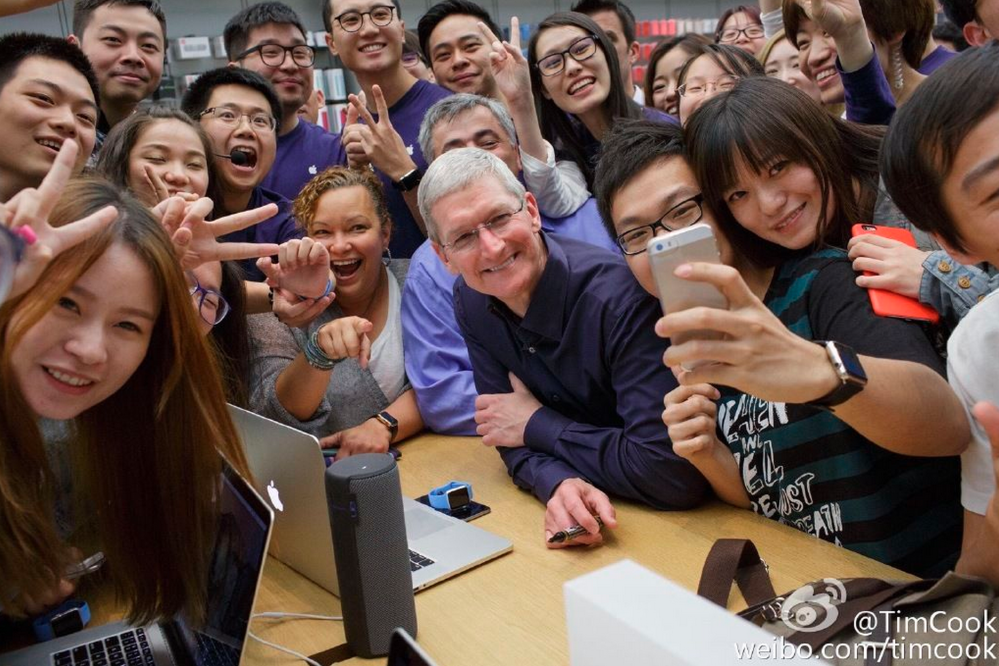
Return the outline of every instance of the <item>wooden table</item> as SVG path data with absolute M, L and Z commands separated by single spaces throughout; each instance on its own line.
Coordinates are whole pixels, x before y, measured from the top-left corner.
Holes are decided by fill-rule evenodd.
M 717 502 L 690 512 L 660 512 L 625 501 L 615 501 L 619 526 L 601 547 L 548 550 L 543 541 L 544 505 L 513 485 L 498 454 L 482 445 L 478 438 L 458 438 L 423 435 L 403 445 L 400 465 L 403 493 L 413 498 L 454 478 L 472 483 L 476 499 L 492 507 L 492 513 L 476 520 L 475 524 L 512 540 L 514 552 L 416 594 L 420 644 L 442 666 L 531 664 L 569 664 L 563 592 L 564 582 L 627 557 L 694 591 L 705 558 L 715 539 L 726 537 L 752 538 L 769 564 L 775 588 L 781 593 L 818 578 L 867 576 L 901 579 L 912 578 L 904 573 L 756 515 Z M 268 560 L 255 610 L 340 615 L 339 600 L 272 558 Z M 310 655 L 345 641 L 342 623 L 295 620 L 276 622 L 257 619 L 250 628 L 261 637 Z M 302 663 L 253 641 L 248 647 L 247 664 Z M 745 606 L 736 590 L 728 606 L 735 611 Z M 357 658 L 343 664 L 379 663 Z

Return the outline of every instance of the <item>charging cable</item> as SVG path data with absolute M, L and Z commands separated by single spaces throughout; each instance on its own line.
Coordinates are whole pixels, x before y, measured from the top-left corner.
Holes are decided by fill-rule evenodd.
M 251 615 L 250 621 L 257 618 L 271 620 L 294 619 L 326 620 L 327 621 L 342 621 L 342 616 L 328 616 L 322 615 L 276 612 L 262 612 Z M 307 663 L 311 666 L 323 666 L 314 660 L 300 653 L 262 638 L 248 630 L 246 635 L 250 638 L 260 643 L 290 655 Z

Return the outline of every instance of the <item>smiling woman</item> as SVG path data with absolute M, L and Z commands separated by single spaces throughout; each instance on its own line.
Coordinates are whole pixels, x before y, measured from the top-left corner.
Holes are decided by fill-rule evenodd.
M 31 290 L 0 308 L 1 367 L 4 378 L 0 391 L 0 569 L 5 572 L 0 591 L 5 613 L 18 615 L 30 611 L 38 600 L 56 601 L 68 592 L 61 575 L 71 556 L 63 537 L 75 528 L 74 539 L 96 540 L 112 563 L 111 582 L 133 618 L 145 619 L 203 608 L 203 583 L 221 451 L 243 473 L 247 467 L 228 414 L 216 365 L 197 328 L 194 311 L 169 237 L 143 205 L 104 180 L 71 182 L 49 218 L 58 227 L 111 204 L 119 217 L 100 233 L 53 260 L 39 280 L 47 288 Z M 41 418 L 73 419 L 73 438 L 68 446 L 48 449 L 36 422 Z M 71 498 L 71 505 L 93 507 L 89 519 L 78 525 L 56 526 L 51 513 L 56 497 Z M 69 461 L 73 482 L 64 486 L 49 465 L 48 460 Z

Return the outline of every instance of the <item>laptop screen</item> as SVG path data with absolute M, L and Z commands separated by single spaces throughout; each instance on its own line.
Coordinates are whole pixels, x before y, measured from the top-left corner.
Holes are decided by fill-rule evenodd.
M 272 513 L 245 481 L 226 463 L 222 481 L 219 503 L 220 513 L 209 567 L 206 621 L 205 626 L 196 629 L 183 617 L 176 618 L 176 624 L 193 663 L 199 665 L 238 664 L 247 631 L 256 589 L 266 554 L 268 533 L 272 520 Z

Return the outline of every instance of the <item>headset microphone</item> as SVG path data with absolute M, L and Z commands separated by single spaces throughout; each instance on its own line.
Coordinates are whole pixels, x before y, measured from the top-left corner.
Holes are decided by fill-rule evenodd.
M 228 155 L 220 154 L 216 154 L 216 157 L 230 160 L 235 166 L 246 166 L 249 160 L 246 153 L 233 149 Z

